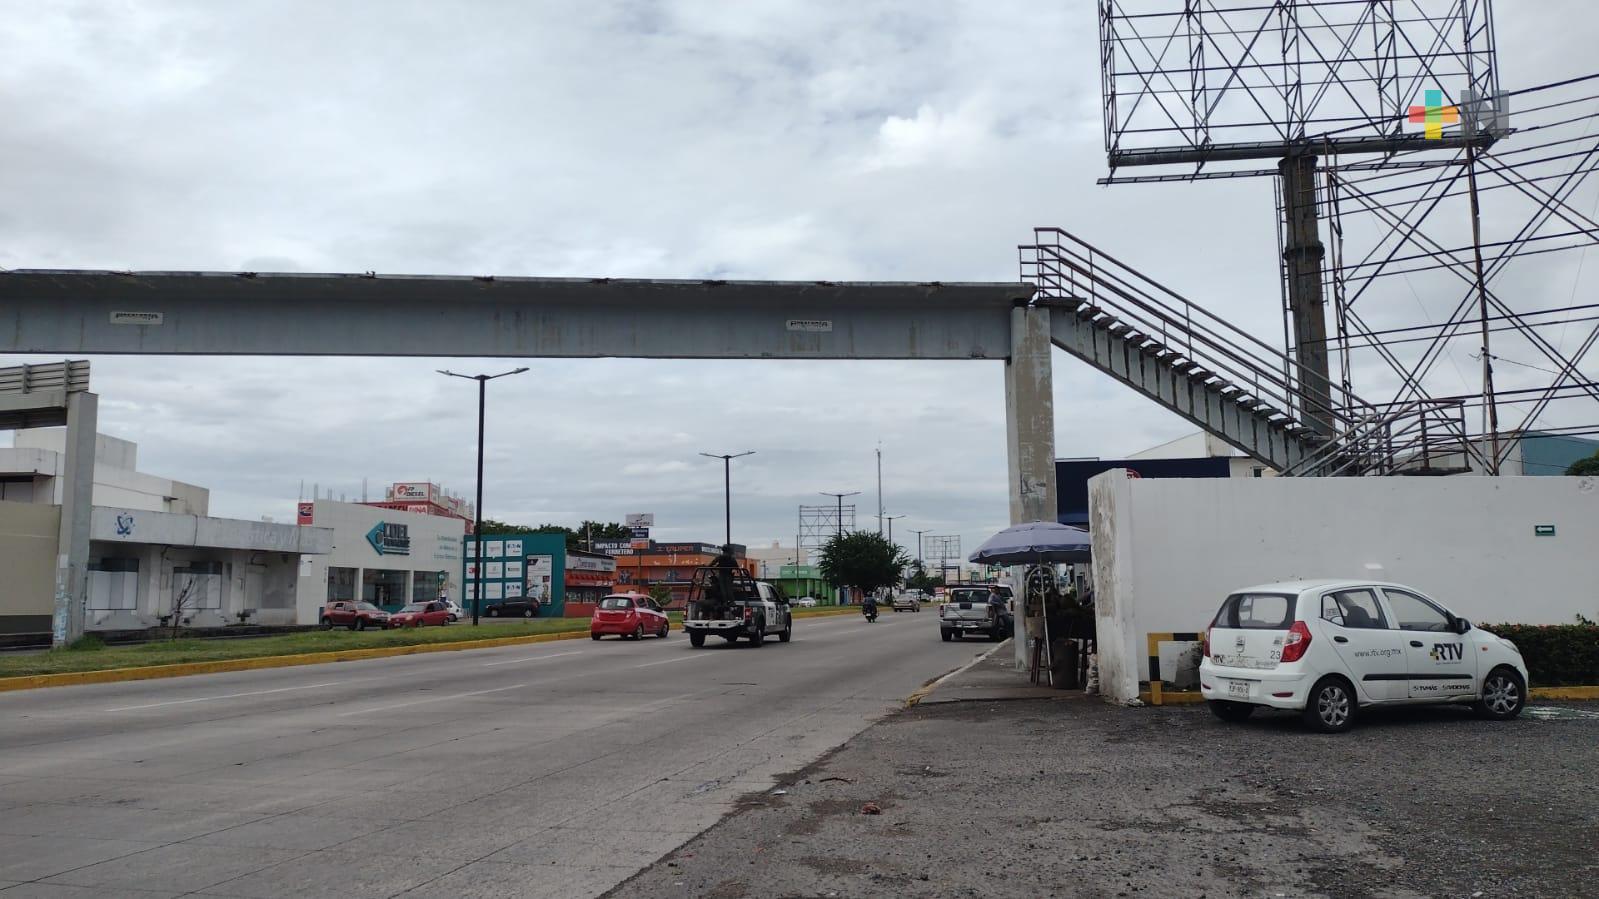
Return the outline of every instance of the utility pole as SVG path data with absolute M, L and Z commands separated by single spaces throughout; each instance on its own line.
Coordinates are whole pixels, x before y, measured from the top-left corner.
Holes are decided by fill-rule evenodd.
M 481 529 L 483 517 L 483 483 L 486 386 L 488 381 L 529 371 L 528 367 L 523 367 L 495 375 L 464 375 L 445 370 L 438 370 L 439 374 L 477 381 L 479 397 L 478 410 L 478 429 L 476 471 L 477 476 L 476 493 L 476 506 L 474 510 L 474 568 L 473 625 L 479 625 L 483 577 Z
M 882 536 L 884 528 L 884 511 L 882 487 L 882 456 L 881 447 L 876 448 L 877 488 L 878 502 L 877 506 L 878 534 Z
M 700 452 L 700 455 L 710 458 L 722 459 L 724 463 L 724 490 L 725 512 L 725 537 L 724 546 L 731 546 L 731 535 L 730 479 L 730 465 L 731 459 L 751 455 L 756 452 L 751 450 L 735 454 L 716 454 Z
M 928 532 L 928 530 L 911 529 L 916 533 L 918 538 L 916 559 L 920 563 L 922 559 L 923 544 L 922 543 L 922 535 Z

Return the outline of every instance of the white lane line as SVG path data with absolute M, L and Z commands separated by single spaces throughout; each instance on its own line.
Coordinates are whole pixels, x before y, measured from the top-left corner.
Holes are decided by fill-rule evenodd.
M 692 660 L 700 658 L 705 658 L 706 656 L 697 654 L 661 661 L 651 662 L 629 667 L 635 669 Z
M 106 712 L 115 712 L 146 709 L 167 706 L 262 695 L 340 685 L 352 682 L 342 681 L 256 691 L 243 692 L 214 696 L 168 701 L 137 705 L 117 707 L 105 709 Z
M 389 705 L 340 713 L 337 717 L 345 717 L 353 715 L 386 711 L 409 706 L 453 699 L 457 699 L 488 694 L 527 687 L 526 683 L 520 683 L 486 690 L 432 697 Z
M 571 651 L 538 656 L 527 657 L 484 663 L 483 667 L 490 667 L 502 665 L 541 661 L 566 656 L 580 655 L 584 653 L 577 651 Z

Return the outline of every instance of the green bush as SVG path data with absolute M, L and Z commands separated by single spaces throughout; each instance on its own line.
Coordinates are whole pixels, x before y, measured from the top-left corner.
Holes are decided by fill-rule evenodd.
M 1483 629 L 1516 643 L 1526 664 L 1534 686 L 1599 685 L 1599 624 L 1586 622 L 1572 625 L 1531 625 L 1511 624 L 1485 625 Z

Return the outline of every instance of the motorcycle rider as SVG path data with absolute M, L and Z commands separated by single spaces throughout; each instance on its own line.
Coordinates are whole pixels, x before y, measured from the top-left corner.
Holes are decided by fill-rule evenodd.
M 876 597 L 871 594 L 866 594 L 863 599 L 863 603 L 862 607 L 863 615 L 869 619 L 875 618 L 878 612 Z

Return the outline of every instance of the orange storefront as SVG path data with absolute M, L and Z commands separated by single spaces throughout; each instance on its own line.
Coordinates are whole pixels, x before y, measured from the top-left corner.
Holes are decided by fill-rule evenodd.
M 720 546 L 703 543 L 652 543 L 646 550 L 622 546 L 607 547 L 606 551 L 616 557 L 616 581 L 618 590 L 645 592 L 656 586 L 666 586 L 671 592 L 670 607 L 679 608 L 687 602 L 695 569 L 710 565 L 720 552 Z M 734 552 L 742 567 L 754 577 L 754 564 L 745 559 L 743 546 L 735 545 Z

